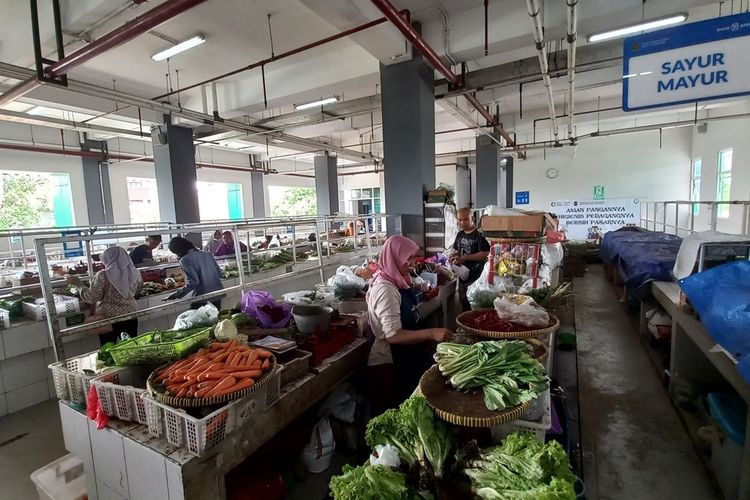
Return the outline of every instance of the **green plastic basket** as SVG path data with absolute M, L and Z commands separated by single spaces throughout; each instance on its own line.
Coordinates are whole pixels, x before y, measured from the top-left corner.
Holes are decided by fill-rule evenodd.
M 202 345 L 208 342 L 212 327 L 197 330 L 195 334 L 179 340 L 150 344 L 156 332 L 149 332 L 129 340 L 125 341 L 110 349 L 111 354 L 116 366 L 130 366 L 139 365 L 162 364 L 175 361 L 187 355 L 196 350 Z

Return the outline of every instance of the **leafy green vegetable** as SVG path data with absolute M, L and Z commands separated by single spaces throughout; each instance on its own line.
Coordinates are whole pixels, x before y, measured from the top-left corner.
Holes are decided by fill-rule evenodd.
M 371 419 L 367 426 L 365 438 L 368 444 L 373 450 L 377 444 L 383 445 L 390 444 L 398 450 L 401 460 L 410 465 L 417 463 L 424 468 L 428 462 L 435 476 L 442 477 L 443 466 L 453 442 L 452 436 L 447 425 L 437 420 L 423 396 L 413 396 L 401 404 L 399 409 L 390 409 L 379 416 Z
M 110 349 L 116 345 L 115 342 L 108 342 L 102 345 L 96 358 L 103 363 L 108 366 L 115 366 L 114 360 L 110 352 L 109 353 Z
M 237 327 L 244 326 L 257 326 L 256 320 L 243 313 L 236 313 L 231 316 L 231 319 Z
M 507 436 L 501 445 L 484 450 L 479 459 L 469 463 L 464 473 L 471 479 L 473 490 L 481 499 L 536 500 L 566 500 L 575 498 L 574 485 L 576 478 L 571 471 L 568 457 L 558 442 L 554 441 L 544 444 L 538 442 L 533 434 L 515 433 Z
M 333 499 L 338 500 L 408 500 L 416 497 L 406 485 L 406 479 L 405 475 L 386 466 L 380 465 L 367 465 L 355 467 L 344 465 L 341 475 L 332 477 L 329 484 Z
M 464 391 L 477 387 L 483 387 L 485 406 L 491 410 L 499 410 L 518 405 L 535 398 L 548 387 L 548 381 L 543 366 L 531 356 L 529 344 L 522 341 L 488 341 L 467 345 L 441 342 L 437 347 L 436 359 L 441 373 L 448 378 L 453 388 Z

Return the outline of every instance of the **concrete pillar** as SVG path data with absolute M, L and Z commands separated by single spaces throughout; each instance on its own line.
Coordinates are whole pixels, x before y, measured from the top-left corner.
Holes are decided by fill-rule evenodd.
M 252 209 L 252 216 L 257 219 L 266 218 L 265 201 L 265 195 L 264 174 L 261 172 L 251 172 L 251 187 Z
M 424 216 L 423 201 L 425 191 L 435 187 L 434 69 L 418 58 L 388 66 L 380 65 L 382 96 L 382 113 L 384 148 L 384 194 L 388 214 L 401 215 L 400 232 L 424 247 Z M 399 229 L 394 219 L 389 219 L 387 225 L 388 236 L 397 233 Z
M 169 117 L 165 115 L 165 124 L 152 128 L 152 136 L 155 170 L 161 219 L 163 222 L 188 223 L 200 222 L 200 217 L 197 188 L 197 177 L 192 129 L 172 125 Z
M 471 176 L 468 158 L 457 158 L 456 172 L 455 193 L 455 203 L 458 208 L 470 207 L 472 203 L 471 198 L 471 193 L 470 178 Z
M 498 206 L 506 208 L 513 208 L 514 204 L 513 171 L 513 156 L 503 156 L 499 161 L 500 166 L 498 184 L 498 193 L 499 195 Z
M 95 158 L 81 157 L 89 225 L 103 224 L 114 224 L 110 182 L 108 170 L 109 164 L 105 161 Z M 85 139 L 81 146 L 81 151 L 107 152 L 107 142 Z
M 315 181 L 318 215 L 333 215 L 339 211 L 338 189 L 337 168 L 337 158 L 326 154 L 320 155 L 314 157 Z
M 483 208 L 489 205 L 498 205 L 499 198 L 498 191 L 500 168 L 500 148 L 498 144 L 485 135 L 479 135 L 476 140 L 476 208 Z

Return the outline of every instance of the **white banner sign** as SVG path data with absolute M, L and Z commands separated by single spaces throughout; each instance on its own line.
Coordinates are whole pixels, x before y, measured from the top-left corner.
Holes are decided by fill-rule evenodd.
M 607 232 L 618 229 L 629 224 L 638 224 L 640 220 L 640 205 L 638 199 L 609 199 L 605 200 L 567 200 L 551 202 L 550 212 L 556 214 L 559 220 L 559 228 L 566 233 L 567 239 L 572 240 L 599 239 Z

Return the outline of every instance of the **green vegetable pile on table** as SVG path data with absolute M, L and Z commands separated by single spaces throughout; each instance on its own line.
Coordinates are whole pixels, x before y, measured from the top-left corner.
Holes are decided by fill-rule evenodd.
M 24 296 L 22 297 L 16 296 L 6 299 L 0 299 L 0 309 L 3 309 L 9 312 L 9 319 L 14 320 L 19 318 L 23 316 L 23 302 L 33 302 L 34 298 L 30 296 Z
M 331 478 L 329 485 L 334 500 L 379 500 L 383 499 L 406 500 L 420 498 L 406 484 L 406 478 L 404 474 L 384 465 L 366 465 L 355 467 L 344 465 L 341 476 L 335 476 Z
M 365 438 L 368 445 L 373 449 L 378 445 L 392 445 L 398 450 L 400 458 L 410 466 L 416 464 L 433 473 L 435 477 L 442 477 L 444 464 L 453 443 L 453 437 L 447 424 L 435 418 L 424 397 L 420 396 L 413 396 L 401 404 L 398 409 L 390 409 L 378 416 L 370 420 L 367 426 Z
M 482 499 L 537 500 L 575 500 L 574 484 L 577 478 L 571 471 L 568 456 L 558 442 L 553 441 L 543 444 L 537 441 L 534 435 L 525 433 L 513 433 L 506 437 L 501 445 L 483 450 L 479 459 L 470 462 L 464 472 L 471 479 L 473 491 Z
M 571 282 L 565 282 L 556 287 L 549 287 L 530 290 L 522 294 L 532 298 L 537 304 L 546 309 L 552 309 L 566 303 L 568 298 L 572 293 L 569 289 L 571 285 Z
M 496 411 L 515 406 L 534 399 L 549 386 L 543 365 L 532 357 L 529 344 L 522 341 L 486 341 L 468 345 L 445 342 L 438 344 L 435 358 L 441 372 L 455 389 L 463 391 L 478 387 L 483 388 L 485 405 L 490 410 Z

